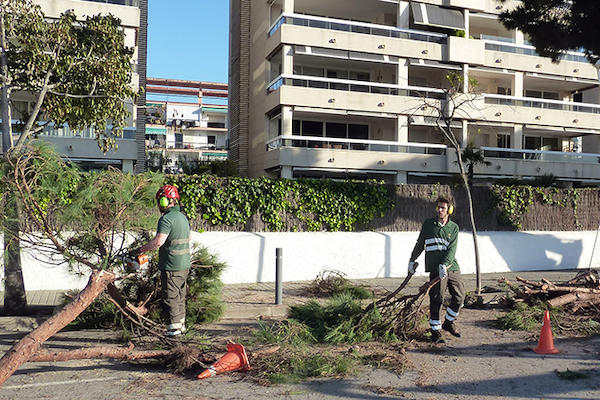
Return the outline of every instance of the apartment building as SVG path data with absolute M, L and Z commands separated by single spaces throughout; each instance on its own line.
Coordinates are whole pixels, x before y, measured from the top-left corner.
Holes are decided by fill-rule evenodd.
M 522 32 L 506 30 L 497 18 L 501 11 L 515 6 L 516 1 L 480 0 L 431 0 L 409 1 L 385 0 L 273 0 L 249 4 L 251 0 L 232 0 L 230 8 L 230 157 L 239 163 L 240 173 L 252 176 L 266 175 L 284 177 L 377 178 L 396 183 L 414 183 L 445 179 L 458 172 L 456 156 L 435 125 L 435 108 L 449 110 L 447 75 L 456 74 L 463 78 L 462 91 L 470 94 L 468 103 L 456 111 L 452 127 L 462 147 L 470 143 L 482 149 L 489 165 L 475 166 L 476 181 L 504 178 L 530 179 L 551 174 L 567 186 L 600 183 L 600 94 L 597 69 L 580 53 L 568 53 L 557 63 L 538 55 Z
M 99 148 L 95 139 L 96 133 L 92 127 L 79 131 L 75 131 L 66 126 L 58 128 L 50 127 L 42 132 L 38 137 L 53 144 L 59 153 L 65 158 L 78 164 L 84 169 L 95 170 L 111 166 L 127 172 L 143 172 L 145 163 L 145 95 L 143 91 L 136 101 L 128 101 L 130 116 L 121 138 L 116 139 L 117 148 L 104 153 Z M 135 88 L 145 87 L 147 53 L 146 49 L 147 31 L 147 0 L 33 0 L 40 5 L 46 17 L 50 19 L 57 18 L 66 11 L 72 10 L 78 18 L 101 14 L 111 14 L 121 19 L 121 24 L 125 37 L 125 45 L 134 48 L 132 63 L 132 83 Z M 15 95 L 12 106 L 13 124 L 17 124 L 20 113 L 33 107 L 32 97 L 25 93 Z
M 146 148 L 149 167 L 173 173 L 181 172 L 188 167 L 192 169 L 200 162 L 216 160 L 226 160 L 228 155 L 227 105 L 228 89 L 227 84 L 221 83 L 153 78 L 147 78 L 147 94 L 153 98 L 147 102 Z

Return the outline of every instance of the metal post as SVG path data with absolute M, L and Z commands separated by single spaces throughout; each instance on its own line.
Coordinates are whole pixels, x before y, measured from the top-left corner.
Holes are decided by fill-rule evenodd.
M 276 248 L 276 271 L 275 294 L 275 304 L 280 305 L 282 304 L 282 248 Z

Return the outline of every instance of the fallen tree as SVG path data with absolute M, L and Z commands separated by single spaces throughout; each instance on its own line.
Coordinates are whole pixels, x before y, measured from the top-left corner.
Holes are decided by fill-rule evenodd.
M 87 286 L 57 313 L 14 345 L 0 360 L 0 385 L 4 383 L 19 366 L 31 359 L 45 341 L 72 321 L 90 305 L 108 286 L 111 297 L 127 317 L 140 327 L 171 344 L 156 328 L 157 324 L 144 317 L 141 313 L 142 308 L 131 305 L 127 302 L 113 283 L 130 275 L 118 260 L 119 255 L 124 253 L 128 244 L 128 235 L 135 235 L 153 226 L 155 218 L 150 214 L 139 210 L 152 210 L 154 205 L 154 193 L 162 181 L 161 175 L 128 175 L 116 170 L 108 170 L 98 174 L 83 174 L 74 167 L 66 164 L 47 144 L 34 143 L 6 154 L 0 175 L 0 185 L 2 189 L 9 187 L 14 188 L 19 209 L 25 218 L 19 238 L 24 249 L 32 248 L 57 265 L 67 264 L 83 273 L 87 270 L 90 276 Z

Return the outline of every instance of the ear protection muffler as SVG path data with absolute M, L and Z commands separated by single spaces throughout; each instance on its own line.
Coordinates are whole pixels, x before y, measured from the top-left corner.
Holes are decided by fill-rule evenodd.
M 453 214 L 454 210 L 454 206 L 451 204 L 450 206 L 449 204 L 448 211 L 448 215 L 449 215 Z
M 159 205 L 164 208 L 168 206 L 169 204 L 169 200 L 168 198 L 163 196 L 159 200 Z

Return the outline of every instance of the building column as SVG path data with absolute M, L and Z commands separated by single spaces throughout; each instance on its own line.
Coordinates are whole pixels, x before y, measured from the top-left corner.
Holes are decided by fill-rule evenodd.
M 280 178 L 288 179 L 292 179 L 293 178 L 293 174 L 292 167 L 290 166 L 281 166 L 280 173 Z
M 463 78 L 463 89 L 462 87 L 463 93 L 469 93 L 470 88 L 469 85 L 469 65 L 467 64 L 463 64 L 462 76 Z
M 396 177 L 396 181 L 395 183 L 396 185 L 400 185 L 407 184 L 407 172 L 405 171 L 397 171 Z
M 410 4 L 408 1 L 401 1 L 398 3 L 397 16 L 397 27 L 400 28 L 407 29 L 409 28 L 409 24 Z
M 408 71 L 409 59 L 399 58 L 398 63 L 397 75 L 397 79 L 396 83 L 397 85 L 406 86 L 409 84 L 409 80 Z
M 524 76 L 523 72 L 519 72 L 515 71 L 514 74 L 511 91 L 512 91 L 512 96 L 519 97 L 523 97 L 524 95 L 523 80 Z
M 281 73 L 284 74 L 292 75 L 293 73 L 293 47 L 289 45 L 283 45 L 282 48 L 282 65 L 281 69 L 282 69 Z
M 523 125 L 521 124 L 515 124 L 513 131 L 511 135 L 511 148 L 516 149 L 522 149 L 523 135 Z
M 283 0 L 283 13 L 293 13 L 294 11 L 294 0 Z
M 465 148 L 467 146 L 468 142 L 468 122 L 469 121 L 463 120 L 459 138 L 460 146 L 461 148 Z
M 470 36 L 470 25 L 469 20 L 470 16 L 470 12 L 468 9 L 464 9 L 464 20 L 465 30 L 464 28 L 465 34 L 465 38 L 469 38 Z
M 397 119 L 397 130 L 396 141 L 400 143 L 408 143 L 409 141 L 409 127 L 408 116 L 403 115 L 399 115 Z
M 518 45 L 523 45 L 524 43 L 524 35 L 522 31 L 518 30 L 513 30 L 512 32 L 512 36 L 514 40 L 514 43 Z
M 293 110 L 291 106 L 281 106 L 281 136 L 293 136 L 292 120 L 293 122 Z

